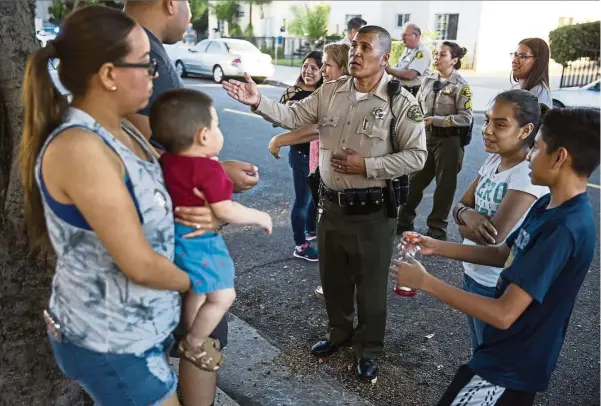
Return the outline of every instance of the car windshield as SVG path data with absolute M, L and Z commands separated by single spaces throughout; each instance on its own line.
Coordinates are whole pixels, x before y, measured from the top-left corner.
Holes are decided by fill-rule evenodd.
M 251 43 L 246 41 L 227 41 L 226 43 L 230 53 L 260 53 L 261 51 Z

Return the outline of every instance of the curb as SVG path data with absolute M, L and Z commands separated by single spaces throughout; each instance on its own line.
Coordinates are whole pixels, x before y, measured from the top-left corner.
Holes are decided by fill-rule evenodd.
M 347 406 L 372 406 L 372 404 L 345 390 L 339 381 L 329 376 L 319 373 L 299 374 L 283 363 L 280 356 L 284 354 L 247 323 L 230 313 L 229 322 L 228 346 L 223 352 L 226 358 L 218 378 L 218 386 L 239 404 L 253 406 L 257 405 L 266 406 L 303 406 L 310 405 Z

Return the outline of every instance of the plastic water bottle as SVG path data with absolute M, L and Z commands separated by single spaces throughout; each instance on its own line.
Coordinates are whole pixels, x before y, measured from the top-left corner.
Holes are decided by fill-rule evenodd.
M 419 252 L 420 248 L 417 242 L 417 234 L 412 232 L 406 232 L 404 235 L 404 245 L 399 251 L 399 259 L 404 262 L 410 258 L 415 258 L 416 254 Z M 415 297 L 417 292 L 417 291 L 411 288 L 398 285 L 395 285 L 393 289 L 394 293 L 402 297 Z

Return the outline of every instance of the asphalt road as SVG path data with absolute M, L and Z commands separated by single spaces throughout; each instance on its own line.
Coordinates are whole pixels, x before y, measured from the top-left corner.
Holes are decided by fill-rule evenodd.
M 385 351 L 382 356 L 380 377 L 376 385 L 359 384 L 348 369 L 353 360 L 350 351 L 344 351 L 321 363 L 309 354 L 309 347 L 324 334 L 327 321 L 322 299 L 312 294 L 319 281 L 317 266 L 292 257 L 293 243 L 289 218 L 293 191 L 291 172 L 287 160 L 287 149 L 283 149 L 282 160 L 276 161 L 267 150 L 268 139 L 282 130 L 249 113 L 249 109 L 228 97 L 220 86 L 198 79 L 186 79 L 187 85 L 210 95 L 215 101 L 226 144 L 219 159 L 236 159 L 251 162 L 260 168 L 260 184 L 251 191 L 236 198 L 248 206 L 268 211 L 274 219 L 274 233 L 268 237 L 256 228 L 236 226 L 227 228 L 224 234 L 237 267 L 238 299 L 231 312 L 253 326 L 265 337 L 283 351 L 282 362 L 300 374 L 310 371 L 320 371 L 338 378 L 347 390 L 355 391 L 377 405 L 433 405 L 449 383 L 458 366 L 470 359 L 469 333 L 464 315 L 421 292 L 413 299 L 401 299 L 389 292 L 388 319 Z M 550 391 L 538 396 L 536 403 L 542 405 L 599 405 L 600 384 L 599 345 L 599 252 L 597 248 L 593 264 L 578 297 L 558 366 L 552 378 Z M 457 199 L 473 179 L 486 156 L 480 138 L 476 136 L 466 151 L 463 169 L 459 176 Z M 462 269 L 460 264 L 441 259 L 427 258 L 424 262 L 430 272 L 459 287 Z M 423 229 L 431 206 L 431 186 L 418 210 L 417 229 Z M 587 191 L 596 211 L 596 224 L 599 231 L 599 188 L 591 186 Z M 284 89 L 262 85 L 262 93 L 271 98 L 279 98 Z M 476 117 L 474 134 L 480 133 L 483 120 L 481 115 Z M 598 172 L 591 177 L 591 184 L 600 185 Z M 449 237 L 458 241 L 456 230 L 451 225 Z

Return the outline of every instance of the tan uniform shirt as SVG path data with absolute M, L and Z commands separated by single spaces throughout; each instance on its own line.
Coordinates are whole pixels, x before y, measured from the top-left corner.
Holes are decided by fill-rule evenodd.
M 388 75 L 384 74 L 375 91 L 356 101 L 356 92 L 352 77 L 345 77 L 324 84 L 310 96 L 290 106 L 285 106 L 263 96 L 256 112 L 269 121 L 285 128 L 294 129 L 306 124 L 319 124 L 320 138 L 320 172 L 323 182 L 328 188 L 339 191 L 350 188 L 385 187 L 385 180 L 421 170 L 426 162 L 427 154 L 423 116 L 415 99 L 405 89 L 395 98 L 394 113 L 397 119 L 396 128 L 397 153 L 393 152 L 389 132 L 392 117 L 387 94 Z M 333 154 L 344 154 L 342 147 L 350 148 L 365 157 L 366 175 L 351 175 L 334 172 L 330 164 L 330 159 Z
M 409 87 L 420 86 L 422 83 L 424 78 L 430 74 L 430 68 L 432 61 L 432 57 L 430 49 L 420 41 L 417 47 L 413 49 L 405 48 L 405 49 L 396 66 L 396 69 L 401 69 L 414 70 L 418 72 L 418 76 L 412 80 L 401 80 L 402 85 Z
M 417 95 L 417 98 L 425 117 L 433 117 L 432 125 L 436 127 L 457 127 L 470 126 L 472 119 L 472 111 L 471 90 L 466 80 L 455 69 L 446 81 L 441 81 L 441 87 L 436 98 L 433 90 L 435 81 L 440 80 L 438 72 L 431 73 L 424 81 Z

